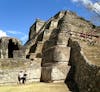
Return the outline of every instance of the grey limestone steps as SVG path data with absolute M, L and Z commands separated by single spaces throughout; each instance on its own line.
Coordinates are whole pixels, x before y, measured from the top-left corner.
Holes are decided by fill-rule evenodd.
M 82 47 L 82 52 L 83 50 L 84 54 L 91 63 L 96 65 L 100 65 L 99 60 L 100 62 L 100 52 L 99 47 L 88 47 L 90 46 L 86 47 L 86 45 L 83 49 Z

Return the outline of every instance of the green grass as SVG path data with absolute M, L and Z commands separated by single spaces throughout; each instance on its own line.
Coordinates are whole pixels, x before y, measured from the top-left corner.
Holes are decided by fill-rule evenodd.
M 51 83 L 34 83 L 32 84 L 20 85 L 6 86 L 0 86 L 0 92 L 69 92 L 67 86 L 63 83 L 56 84 L 55 82 L 55 84 Z

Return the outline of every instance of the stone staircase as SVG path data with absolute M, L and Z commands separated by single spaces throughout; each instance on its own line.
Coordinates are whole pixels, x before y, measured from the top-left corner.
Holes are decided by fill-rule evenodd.
M 90 46 L 86 44 L 84 45 L 80 45 L 82 46 L 82 50 L 84 54 L 88 60 L 89 63 L 92 64 L 99 66 L 100 66 L 100 62 L 99 64 L 100 60 L 100 53 L 99 46 L 95 46 L 94 44 L 94 46 Z
M 42 56 L 42 50 L 44 45 L 42 41 L 38 41 L 37 46 L 35 52 L 36 53 L 29 53 L 29 59 L 33 60 L 32 59 L 34 60 L 34 58 L 41 58 Z

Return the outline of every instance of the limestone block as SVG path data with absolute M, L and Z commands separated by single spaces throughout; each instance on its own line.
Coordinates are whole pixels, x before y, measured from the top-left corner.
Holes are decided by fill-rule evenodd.
M 56 46 L 55 50 L 54 51 L 54 61 L 63 62 L 68 62 L 70 57 L 70 47 L 62 47 Z
M 55 44 L 56 46 L 56 41 L 52 40 L 49 40 L 45 41 L 43 48 L 43 52 L 46 52 L 44 51 L 54 46 Z
M 40 82 L 41 72 L 41 67 L 38 67 L 34 68 L 28 68 L 27 71 L 27 82 L 37 82 L 35 81 Z
M 59 13 L 55 15 L 56 20 L 58 18 L 59 19 L 63 17 L 65 13 L 65 11 L 60 11 Z
M 31 40 L 34 36 L 35 38 L 36 33 L 38 33 L 41 28 L 42 28 L 45 23 L 46 22 L 39 19 L 36 19 L 36 21 L 30 28 L 29 36 L 29 40 Z
M 13 53 L 13 58 L 16 58 L 14 59 L 19 58 L 26 58 L 25 55 L 24 51 L 20 50 L 14 50 Z
M 68 47 L 62 47 L 56 46 L 54 47 L 53 47 L 47 50 L 43 53 L 43 62 L 41 63 L 45 64 L 43 63 L 57 62 L 68 62 L 69 61 L 70 53 L 70 48 Z
M 48 66 L 50 67 L 42 67 L 41 80 L 42 81 L 46 82 L 50 82 L 51 80 L 51 78 L 52 66 Z
M 59 63 L 53 66 L 52 68 L 51 77 L 53 82 L 64 82 L 70 69 L 70 65 L 69 67 L 67 62 L 59 62 Z
M 57 27 L 58 23 L 58 21 L 54 20 L 56 21 L 51 21 L 49 28 L 51 30 L 55 29 Z
M 68 41 L 69 37 L 67 34 L 68 33 L 62 32 L 60 33 L 59 33 L 57 42 L 58 46 L 60 44 L 62 44 L 66 46 L 68 45 Z
M 47 29 L 44 31 L 43 41 L 49 40 L 50 36 L 52 31 Z
M 8 49 L 1 49 L 1 59 L 8 58 Z
M 37 34 L 40 29 L 41 29 L 45 22 L 39 19 L 37 19 L 36 22 L 36 32 Z
M 36 53 L 30 53 L 29 56 L 30 54 L 29 58 L 32 60 L 33 58 L 33 61 L 36 56 Z
M 43 42 L 38 42 L 36 49 L 36 53 L 41 53 L 43 48 L 44 44 Z
M 50 66 L 43 66 L 42 69 L 42 81 L 49 82 L 64 82 L 69 71 L 70 67 L 70 65 L 69 67 L 67 62 L 59 62 L 59 63 L 48 65 Z

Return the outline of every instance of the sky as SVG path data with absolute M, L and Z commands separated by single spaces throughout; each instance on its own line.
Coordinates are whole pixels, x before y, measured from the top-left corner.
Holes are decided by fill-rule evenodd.
M 92 21 L 95 25 L 100 26 L 100 0 L 0 0 L 0 37 L 6 36 L 11 37 L 17 38 L 17 39 L 21 40 L 23 44 L 28 40 L 29 30 L 31 25 L 35 22 L 36 18 L 38 18 L 42 20 L 47 20 L 53 16 L 58 12 L 62 10 L 70 10 L 77 13 L 80 16 L 88 20 Z

